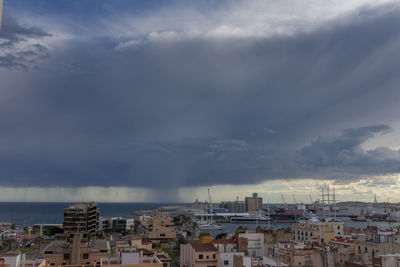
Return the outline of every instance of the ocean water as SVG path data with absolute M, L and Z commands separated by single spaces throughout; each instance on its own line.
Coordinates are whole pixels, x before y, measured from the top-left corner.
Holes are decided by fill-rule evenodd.
M 73 203 L 50 203 L 30 202 L 32 203 L 20 202 L 15 203 L 7 202 L 0 202 L 0 222 L 13 222 L 17 227 L 21 227 L 28 225 L 43 223 L 51 223 L 62 224 L 63 218 L 63 209 Z M 131 212 L 142 210 L 153 210 L 160 206 L 175 205 L 178 203 L 98 203 L 100 210 L 100 216 L 107 217 L 115 217 L 136 218 Z M 346 227 L 364 228 L 370 225 L 374 225 L 380 228 L 387 229 L 393 227 L 400 227 L 400 223 L 396 222 L 359 222 L 353 221 L 349 218 L 343 218 L 338 215 L 339 219 L 343 220 Z M 241 224 L 221 224 L 225 228 L 221 231 L 210 231 L 214 236 L 221 232 L 233 232 Z M 341 211 L 342 214 L 360 214 L 361 208 L 359 207 L 352 207 L 346 211 Z M 285 228 L 290 227 L 293 223 L 271 223 L 271 226 L 275 228 Z M 242 224 L 242 226 L 246 227 L 250 230 L 254 230 L 257 226 L 254 224 Z M 383 213 L 383 209 L 375 209 L 377 213 Z M 261 224 L 260 227 L 266 227 L 268 224 Z
M 25 202 L 19 202 L 15 203 L 9 202 L 0 202 L 0 222 L 13 222 L 17 227 L 21 227 L 28 225 L 43 223 L 49 223 L 62 224 L 63 220 L 63 209 L 73 203 L 41 203 L 33 202 L 29 203 Z M 107 217 L 117 217 L 134 218 L 133 211 L 144 210 L 152 210 L 158 207 L 168 205 L 174 205 L 170 203 L 98 203 L 100 210 L 100 216 Z

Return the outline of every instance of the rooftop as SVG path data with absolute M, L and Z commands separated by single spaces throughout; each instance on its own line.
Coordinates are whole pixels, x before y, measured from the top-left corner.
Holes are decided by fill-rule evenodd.
M 225 238 L 221 239 L 214 239 L 213 242 L 215 244 L 236 244 L 236 241 L 233 239 L 228 239 Z
M 218 251 L 216 247 L 213 244 L 209 243 L 190 243 L 192 247 L 195 251 Z

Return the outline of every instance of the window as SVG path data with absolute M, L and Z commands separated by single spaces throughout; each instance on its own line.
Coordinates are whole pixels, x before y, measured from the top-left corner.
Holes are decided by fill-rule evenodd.
M 207 255 L 206 258 L 209 259 L 209 255 Z
M 213 254 L 213 259 L 217 258 L 216 257 L 216 254 Z
M 160 234 L 160 237 L 165 237 L 167 235 L 165 234 Z
M 89 258 L 89 254 L 87 253 L 83 253 L 83 259 L 88 259 Z
M 70 258 L 70 254 L 66 253 L 63 255 L 64 260 L 69 260 Z
M 224 260 L 224 265 L 229 265 L 229 261 L 228 260 Z
M 199 259 L 203 259 L 203 255 L 201 253 L 199 256 Z

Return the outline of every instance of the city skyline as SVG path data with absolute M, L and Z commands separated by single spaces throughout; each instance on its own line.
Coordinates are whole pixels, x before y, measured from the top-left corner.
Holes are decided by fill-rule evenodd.
M 400 164 L 399 77 L 398 73 L 400 40 L 400 4 L 396 1 L 332 1 L 325 3 L 285 1 L 167 1 L 65 1 L 40 1 L 16 0 L 4 2 L 0 39 L 0 201 L 61 201 L 88 200 L 112 202 L 188 202 L 207 199 L 207 188 L 211 188 L 214 201 L 241 199 L 256 191 L 267 202 L 280 203 L 281 193 L 290 200 L 293 192 L 299 201 L 308 202 L 310 193 L 315 200 L 324 185 L 334 186 L 341 201 L 359 200 L 372 202 L 376 193 L 379 202 L 388 201 L 398 202 Z

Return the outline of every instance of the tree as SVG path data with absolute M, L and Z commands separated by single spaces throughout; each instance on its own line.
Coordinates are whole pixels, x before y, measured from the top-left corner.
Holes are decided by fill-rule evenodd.
M 44 235 L 48 236 L 52 236 L 58 233 L 62 233 L 64 232 L 63 229 L 60 228 L 56 226 L 50 226 L 44 231 Z
M 200 237 L 205 236 L 210 236 L 210 233 L 208 232 L 201 232 L 200 235 Z
M 221 239 L 226 238 L 227 234 L 228 233 L 220 233 L 214 238 L 217 239 Z

